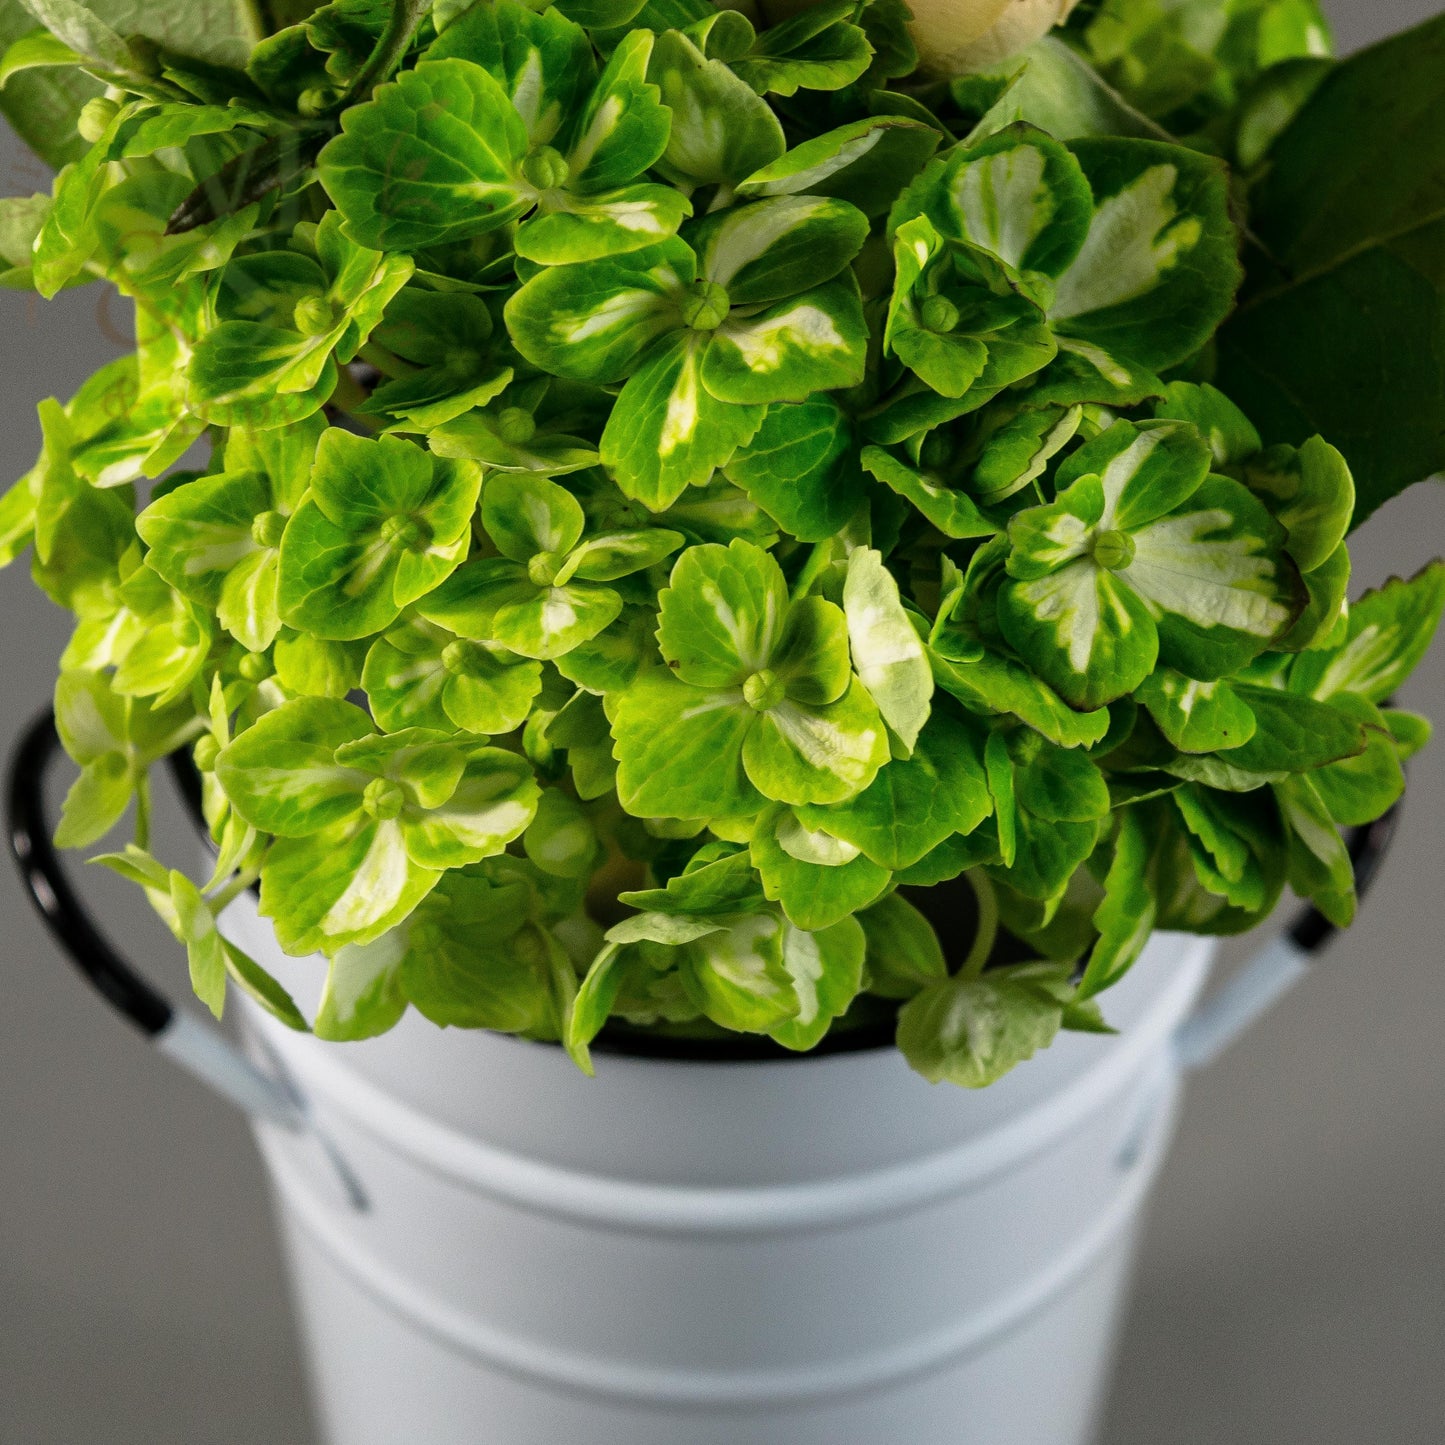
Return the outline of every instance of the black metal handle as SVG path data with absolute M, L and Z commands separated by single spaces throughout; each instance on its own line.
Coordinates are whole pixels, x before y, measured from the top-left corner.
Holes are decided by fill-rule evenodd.
M 62 751 L 53 713 L 47 709 L 24 733 L 11 762 L 7 794 L 7 829 L 10 848 L 26 890 L 47 927 L 81 974 L 115 1009 L 151 1039 L 161 1035 L 171 1023 L 176 1010 L 119 955 L 91 917 L 71 886 L 54 844 L 45 799 L 45 781 Z

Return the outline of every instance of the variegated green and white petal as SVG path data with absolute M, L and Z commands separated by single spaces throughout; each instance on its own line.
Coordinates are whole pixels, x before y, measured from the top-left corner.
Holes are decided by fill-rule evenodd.
M 771 1030 L 772 1038 L 786 1048 L 803 1053 L 814 1048 L 825 1036 L 834 1021 L 846 1012 L 862 988 L 866 940 L 861 926 L 853 917 L 843 917 L 830 926 L 807 929 L 785 924 L 783 943 L 783 962 L 791 976 L 798 1006 L 796 1017 Z
M 281 947 L 295 954 L 370 942 L 404 919 L 439 881 L 442 873 L 417 866 L 408 856 L 397 820 L 344 828 L 334 828 L 302 838 L 278 838 L 268 851 L 261 879 L 261 913 L 273 920 Z
M 1056 692 L 1018 660 L 999 651 L 985 650 L 978 659 L 967 661 L 951 661 L 932 651 L 930 655 L 937 685 L 954 696 L 969 710 L 986 715 L 1014 715 L 1050 740 L 1064 747 L 1092 746 L 1106 736 L 1111 716 L 1105 707 L 1082 713 L 1068 707 Z
M 1121 578 L 1083 557 L 1047 575 L 1025 581 L 1009 581 L 998 594 L 998 617 L 1005 637 L 1033 671 L 1074 708 L 1090 711 L 1132 691 L 1153 669 L 1159 653 L 1159 636 L 1148 609 Z
M 889 885 L 890 872 L 862 855 L 858 849 L 826 833 L 804 830 L 791 810 L 777 806 L 761 817 L 751 839 L 750 858 L 762 881 L 765 898 L 780 903 L 788 920 L 800 929 L 826 929 L 873 903 Z
M 678 30 L 667 30 L 657 38 L 648 71 L 672 117 L 667 147 L 656 168 L 668 179 L 691 185 L 721 184 L 732 186 L 782 155 L 787 145 L 783 129 L 772 108 L 721 60 L 707 58 L 690 38 Z
M 527 360 L 556 376 L 605 384 L 622 380 L 633 372 L 657 338 L 681 327 L 680 299 L 696 273 L 692 251 L 676 238 L 628 255 L 545 269 L 518 289 L 507 302 L 503 312 L 514 344 Z
M 262 652 L 274 642 L 281 624 L 278 606 L 278 555 L 275 550 L 256 548 L 226 574 L 216 606 L 218 621 L 251 652 Z
M 917 309 L 910 305 L 895 316 L 889 331 L 889 345 L 898 359 L 939 395 L 956 399 L 965 397 L 984 374 L 989 360 L 989 349 L 983 340 L 968 334 L 933 332 L 915 322 L 909 312 Z
M 484 735 L 502 735 L 513 731 L 525 722 L 542 684 L 542 667 L 538 661 L 513 662 L 492 658 L 473 660 L 464 671 L 447 678 L 442 695 L 443 708 L 451 725 L 466 731 Z
M 1097 474 L 1102 485 L 1104 506 L 1100 526 L 1132 531 L 1178 508 L 1191 496 L 1209 473 L 1213 454 L 1206 438 L 1188 423 L 1163 420 L 1142 425 L 1120 420 L 1069 457 L 1059 470 L 1056 483 L 1062 487 L 1087 474 Z
M 1228 675 L 1264 650 L 1294 620 L 1304 600 L 1297 573 L 1284 554 L 1282 531 L 1261 505 L 1242 485 L 1226 478 L 1210 477 L 1179 510 L 1133 533 L 1134 559 L 1118 576 L 1146 601 L 1159 626 L 1161 660 L 1182 671 L 1205 680 Z
M 1163 395 L 1166 386 L 1155 373 L 1096 344 L 1076 337 L 1053 333 L 1058 349 L 1054 359 L 1030 386 L 1030 402 L 1037 405 L 1052 404 L 1068 406 L 1089 403 L 1121 408 L 1134 406 Z
M 1163 163 L 1149 168 L 1117 194 L 1106 198 L 1097 206 L 1087 237 L 1073 265 L 1060 277 L 1050 315 L 1055 322 L 1066 322 L 1075 317 L 1116 307 L 1146 295 L 1198 242 L 1203 229 L 1198 219 L 1182 215 L 1173 195 L 1180 176 L 1174 165 Z
M 1010 576 L 1023 580 L 1042 578 L 1078 559 L 1091 555 L 1095 539 L 1106 511 L 1101 479 L 1087 472 L 1065 488 L 1051 505 L 1028 508 L 1015 514 L 1008 526 L 1010 549 L 1006 564 Z
M 746 817 L 760 810 L 765 801 L 743 773 L 742 744 L 759 717 L 745 702 L 741 689 L 713 690 L 688 686 L 660 668 L 644 673 L 618 697 L 611 719 L 618 763 L 617 788 L 623 807 L 634 816 L 687 818 Z
M 1405 681 L 1427 651 L 1445 610 L 1445 562 L 1435 561 L 1408 580 L 1393 578 L 1380 588 L 1367 593 L 1350 607 L 1347 637 L 1339 647 L 1303 654 L 1294 663 L 1290 677 L 1291 689 L 1319 699 L 1328 699 L 1341 692 L 1356 692 L 1381 705 Z
M 809 705 L 822 705 L 834 702 L 847 690 L 852 678 L 847 620 L 842 609 L 821 596 L 811 594 L 797 600 L 788 609 L 787 618 L 780 641 L 770 660 L 770 669 L 782 685 L 786 696 Z
M 789 612 L 786 580 L 776 560 L 764 549 L 739 539 L 727 546 L 706 544 L 689 548 L 674 565 L 669 586 L 660 593 L 659 645 L 670 670 L 681 680 L 700 688 L 740 688 L 748 677 L 773 665 Z
M 1093 198 L 1083 172 L 1067 148 L 1042 132 L 1023 124 L 997 133 L 980 144 L 956 152 L 938 182 L 938 196 L 928 208 L 936 223 L 948 234 L 983 247 L 1015 269 L 1058 276 L 1072 263 L 1085 241 L 1093 211 Z
M 362 682 L 371 711 L 378 723 L 389 731 L 415 727 L 448 730 L 452 725 L 441 700 L 450 675 L 441 657 L 450 635 L 423 622 L 401 628 L 377 640 L 369 649 L 363 669 Z M 427 644 L 420 649 L 413 645 L 414 640 L 424 640 Z
M 547 660 L 563 656 L 575 647 L 597 636 L 622 612 L 622 598 L 610 588 L 588 584 L 535 588 L 533 596 L 504 603 L 493 615 L 491 631 L 495 640 L 509 650 L 529 659 Z
M 615 49 L 580 118 L 569 147 L 570 184 L 579 191 L 593 193 L 624 185 L 644 173 L 665 151 L 669 137 L 670 115 L 661 102 L 659 89 L 645 80 L 655 38 L 648 30 L 632 30 Z
M 734 405 L 718 399 L 703 383 L 706 359 L 719 343 L 704 332 L 679 332 L 658 346 L 623 389 L 602 433 L 600 455 L 622 492 L 655 511 L 665 510 L 691 486 L 701 485 L 757 432 L 765 413 L 761 405 Z
M 535 11 L 509 1 L 467 8 L 426 50 L 425 60 L 456 58 L 482 66 L 498 83 L 525 126 L 530 147 L 556 143 L 560 133 L 571 120 L 596 76 L 594 55 L 584 30 L 554 9 Z
M 806 194 L 836 196 L 859 206 L 872 216 L 885 212 L 899 190 L 927 160 L 939 142 L 939 132 L 931 125 L 899 116 L 877 116 L 851 123 L 802 143 L 746 179 L 736 189 L 739 200 L 773 195 Z
M 1254 736 L 1257 724 L 1252 710 L 1226 681 L 1202 682 L 1161 666 L 1134 693 L 1171 745 L 1184 753 L 1209 753 L 1241 746 Z
M 846 202 L 817 196 L 781 196 L 737 206 L 707 218 L 689 236 L 699 255 L 699 274 L 725 288 L 733 305 L 763 304 L 798 295 L 837 275 L 857 254 L 868 234 L 868 222 L 863 213 Z
M 747 736 L 743 745 L 743 763 L 750 781 L 767 797 L 787 804 L 834 803 L 853 797 L 869 785 L 890 754 L 886 730 L 877 708 L 861 683 L 855 680 L 838 702 L 815 708 L 787 699 L 761 716 Z
M 861 855 L 861 848 L 822 829 L 811 829 L 804 826 L 792 810 L 780 809 L 772 829 L 779 848 L 790 857 L 800 862 L 823 867 L 837 867 L 846 865 Z
M 1224 166 L 1216 160 L 1159 142 L 1111 138 L 1078 140 L 1071 145 L 1093 189 L 1097 204 L 1087 237 L 1075 260 L 1059 278 L 1049 316 L 1054 328 L 1098 345 L 1106 352 L 1156 370 L 1176 364 L 1199 348 L 1230 309 L 1241 275 Z
M 481 642 L 500 642 L 495 635 L 495 618 L 499 609 L 509 604 L 524 603 L 536 597 L 538 589 L 529 579 L 525 566 L 509 558 L 476 558 L 460 567 L 438 588 L 423 599 L 417 609 L 418 616 L 461 637 Z
M 444 805 L 427 811 L 408 811 L 402 815 L 401 827 L 408 856 L 421 867 L 447 869 L 465 866 L 502 852 L 508 844 L 522 835 L 535 814 L 541 793 L 526 758 L 497 748 L 473 750 L 459 784 Z
M 882 553 L 870 548 L 856 548 L 849 556 L 843 597 L 853 661 L 859 677 L 886 722 L 910 752 L 929 716 L 934 683 L 924 644 L 902 604 L 897 583 L 884 564 Z
M 861 454 L 861 466 L 876 479 L 912 503 L 929 522 L 950 538 L 990 537 L 998 531 L 997 525 L 982 513 L 970 495 L 946 485 L 934 475 L 909 466 L 879 447 L 865 447 Z
M 549 479 L 520 474 L 499 473 L 487 478 L 481 501 L 481 523 L 503 556 L 522 563 L 541 553 L 565 554 L 575 547 L 583 532 L 584 518 L 581 506 L 569 492 Z
M 773 911 L 746 916 L 724 930 L 711 933 L 682 949 L 681 973 L 686 991 L 700 1011 L 720 1027 L 739 1032 L 765 1033 L 797 1017 L 799 1001 L 795 982 L 782 957 L 784 923 Z
M 691 202 L 674 188 L 643 183 L 596 194 L 583 194 L 566 191 L 545 192 L 539 210 L 518 228 L 514 244 L 518 255 L 544 265 L 563 265 L 634 252 L 673 236 L 684 219 L 691 214 Z
M 748 319 L 730 317 L 714 334 L 701 363 L 703 387 L 720 401 L 744 405 L 806 400 L 813 392 L 852 387 L 863 380 L 869 336 L 855 280 L 840 278 L 792 300 L 781 302 Z
M 900 225 L 894 239 L 895 278 L 883 338 L 885 351 L 891 353 L 895 329 L 902 324 L 914 327 L 919 325 L 915 292 L 925 271 L 943 251 L 944 240 L 927 218 L 920 216 Z

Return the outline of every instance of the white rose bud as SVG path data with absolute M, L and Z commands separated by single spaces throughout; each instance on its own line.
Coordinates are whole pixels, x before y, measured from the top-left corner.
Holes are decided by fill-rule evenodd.
M 954 75 L 988 68 L 1022 51 L 1067 19 L 1078 0 L 907 0 L 915 17 L 911 30 L 920 55 L 920 67 L 934 75 Z
M 934 76 L 948 76 L 986 69 L 1026 49 L 1069 16 L 1079 0 L 905 0 L 915 17 L 910 29 L 920 55 L 920 69 Z M 813 6 L 818 0 L 725 0 L 729 7 L 760 15 L 766 23 L 775 24 Z

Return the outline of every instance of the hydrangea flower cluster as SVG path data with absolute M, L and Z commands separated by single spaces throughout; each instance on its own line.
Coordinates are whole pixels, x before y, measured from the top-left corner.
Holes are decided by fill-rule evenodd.
M 78 5 L 32 0 L 45 28 L 16 43 L 0 70 L 61 69 L 97 90 L 52 196 L 3 203 L 6 279 L 46 294 L 99 277 L 134 302 L 136 349 L 41 413 L 43 454 L 0 505 L 0 561 L 29 549 L 36 583 L 77 618 L 55 693 L 59 728 L 81 772 L 64 806 L 62 843 L 95 845 L 135 806 L 135 840 L 103 860 L 140 884 L 189 951 L 196 992 L 218 1013 L 232 983 L 293 1025 L 339 1041 L 381 1033 L 412 1007 L 434 1022 L 563 1041 L 581 1065 L 601 1029 L 764 1035 L 793 1051 L 896 1017 L 899 1046 L 927 1078 L 985 1085 L 1067 1029 L 1106 1029 L 1097 998 L 1132 965 L 1153 928 L 1236 933 L 1264 919 L 1289 885 L 1343 925 L 1355 905 L 1342 829 L 1391 808 L 1427 724 L 1389 705 L 1445 607 L 1445 568 L 1346 602 L 1355 489 L 1345 457 L 1322 438 L 1266 446 L 1244 396 L 1212 386 L 1212 339 L 1235 305 L 1242 245 L 1227 159 L 1249 166 L 1307 88 L 1280 86 L 1249 127 L 1220 121 L 1259 78 L 1319 51 L 1313 3 L 1264 0 L 1208 93 L 1156 95 L 1098 5 L 1080 5 L 1070 34 L 988 74 L 920 80 L 902 0 L 828 0 L 772 26 L 703 0 L 336 1 L 216 61 L 117 34 Z M 200 771 L 217 866 L 201 886 L 156 859 L 149 835 L 149 768 L 185 747 Z M 284 950 L 325 956 L 329 982 L 314 1020 L 216 928 L 225 905 L 253 886 Z

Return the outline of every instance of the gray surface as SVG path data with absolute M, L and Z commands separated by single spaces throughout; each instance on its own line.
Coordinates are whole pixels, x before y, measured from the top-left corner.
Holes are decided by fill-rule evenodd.
M 1395 855 L 1360 923 L 1303 990 L 1191 1091 L 1180 1139 L 1156 1203 L 1104 1440 L 1110 1445 L 1421 1445 L 1445 1439 L 1445 1086 L 1444 852 L 1445 739 L 1415 766 L 1411 802 Z M 312 1440 L 261 1171 L 242 1123 L 123 1030 L 61 965 L 4 867 L 0 872 L 0 1445 L 307 1445 Z M 63 396 L 118 349 L 118 320 L 84 290 L 48 304 L 0 293 L 0 329 L 8 370 L 0 395 L 0 479 L 21 474 L 39 443 L 33 403 L 50 393 Z M 67 628 L 16 569 L 0 578 L 0 738 L 8 739 L 45 698 Z M 1445 548 L 1445 493 L 1421 487 L 1406 495 L 1358 537 L 1357 575 L 1368 582 L 1414 568 Z M 176 949 L 118 885 L 95 878 L 125 938 L 179 989 Z M 1351 44 L 1435 10 L 1424 0 L 1336 0 L 1341 40 Z M 1445 649 L 1437 648 L 1405 700 L 1445 722 Z M 13 194 L 45 185 L 44 174 L 9 143 L 0 155 L 0 190 Z

